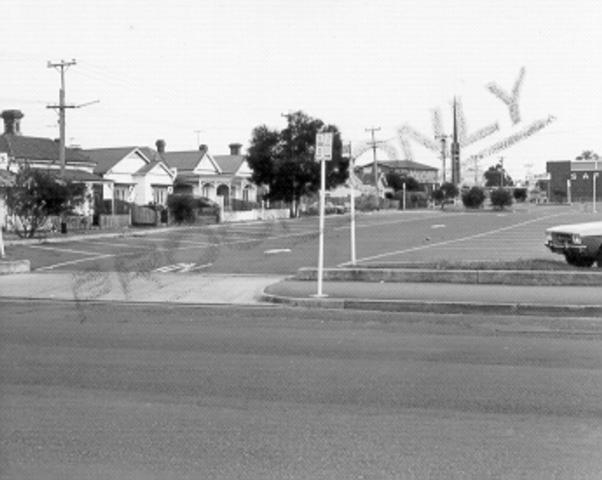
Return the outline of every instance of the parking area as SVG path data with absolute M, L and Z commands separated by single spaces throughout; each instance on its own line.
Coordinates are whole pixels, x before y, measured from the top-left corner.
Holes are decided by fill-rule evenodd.
M 260 222 L 192 227 L 110 238 L 88 238 L 76 241 L 18 246 L 12 247 L 16 256 L 30 259 L 33 271 L 75 270 L 96 271 L 122 271 L 172 273 L 206 272 L 236 274 L 289 274 L 304 266 L 316 266 L 318 253 L 318 217 L 306 217 L 276 222 Z M 514 211 L 498 212 L 462 212 L 431 210 L 415 211 L 387 211 L 358 215 L 356 222 L 357 261 L 360 265 L 436 261 L 482 261 L 528 259 L 546 259 L 564 262 L 562 257 L 551 253 L 543 246 L 545 229 L 553 225 L 598 220 L 602 221 L 602 214 L 593 214 L 578 206 L 540 207 L 525 207 Z M 328 268 L 343 265 L 350 261 L 350 219 L 348 215 L 333 215 L 326 218 L 325 245 L 325 263 Z

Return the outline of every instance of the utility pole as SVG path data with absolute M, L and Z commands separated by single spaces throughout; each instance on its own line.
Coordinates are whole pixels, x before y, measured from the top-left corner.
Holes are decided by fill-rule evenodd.
M 454 96 L 453 111 L 453 132 L 451 148 L 452 177 L 452 183 L 458 187 L 461 181 L 460 162 L 460 144 L 458 140 L 457 123 L 457 108 L 456 106 L 457 102 Z
M 378 181 L 378 167 L 376 155 L 376 147 L 379 142 L 375 141 L 375 131 L 380 131 L 382 127 L 372 127 L 364 129 L 367 132 L 371 132 L 371 142 L 370 144 L 372 148 L 373 152 L 373 172 L 377 204 L 377 209 L 379 209 L 380 203 Z
M 76 108 L 74 105 L 65 105 L 65 70 L 70 66 L 76 65 L 76 60 L 72 59 L 71 61 L 66 61 L 62 60 L 57 63 L 47 62 L 47 68 L 55 68 L 60 71 L 61 85 L 59 92 L 59 105 L 49 106 L 48 108 L 59 109 L 59 125 L 60 129 L 59 142 L 59 152 L 60 176 L 64 178 L 65 162 L 66 164 L 65 155 L 65 110 L 68 108 Z
M 500 186 L 503 187 L 504 185 L 504 174 L 505 176 L 504 169 L 504 158 L 502 155 L 500 158 L 501 173 Z

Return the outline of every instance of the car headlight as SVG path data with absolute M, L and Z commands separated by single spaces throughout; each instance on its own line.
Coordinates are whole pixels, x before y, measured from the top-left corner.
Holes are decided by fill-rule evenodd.
M 573 234 L 572 237 L 572 243 L 575 244 L 581 244 L 582 242 L 581 235 L 579 234 Z

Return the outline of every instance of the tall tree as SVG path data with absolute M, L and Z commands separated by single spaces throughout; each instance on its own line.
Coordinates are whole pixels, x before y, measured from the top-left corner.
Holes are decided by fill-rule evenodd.
M 301 111 L 287 114 L 287 127 L 281 131 L 262 125 L 253 130 L 247 157 L 248 164 L 253 171 L 252 178 L 255 183 L 267 186 L 269 190 L 268 197 L 273 200 L 283 200 L 297 203 L 302 195 L 318 192 L 320 185 L 320 165 L 315 159 L 315 141 L 317 132 L 333 132 L 333 158 L 327 165 L 326 187 L 330 188 L 342 183 L 347 179 L 348 160 L 341 157 L 342 145 L 338 128 L 333 125 L 325 125 L 323 121 L 309 116 Z
M 593 151 L 591 150 L 584 150 L 580 155 L 575 158 L 578 160 L 597 160 L 599 159 L 599 155 Z
M 513 186 L 513 181 L 504 168 L 502 164 L 498 163 L 496 165 L 490 166 L 488 170 L 484 172 L 483 176 L 485 180 L 485 186 L 488 187 Z

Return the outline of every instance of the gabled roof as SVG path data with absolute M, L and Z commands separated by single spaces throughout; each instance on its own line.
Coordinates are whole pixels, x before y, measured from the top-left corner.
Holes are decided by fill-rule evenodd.
M 178 171 L 192 171 L 199 163 L 207 151 L 199 150 L 195 150 L 191 151 L 164 152 L 163 157 L 169 166 L 178 169 Z
M 136 151 L 140 152 L 144 157 L 145 155 L 141 149 L 135 146 L 130 146 L 128 147 L 115 147 L 109 148 L 87 149 L 83 151 L 96 163 L 96 167 L 94 169 L 94 173 L 101 175 L 104 174 L 124 158 L 133 152 Z
M 417 170 L 438 171 L 438 169 L 430 166 L 413 161 L 409 160 L 389 160 L 387 161 L 379 161 L 377 162 L 379 166 L 396 170 Z M 362 167 L 373 166 L 373 162 L 368 164 L 362 165 Z
M 215 161 L 219 166 L 223 174 L 235 174 L 239 169 L 245 160 L 245 157 L 241 155 L 214 155 L 213 157 Z
M 159 159 L 150 162 L 142 167 L 137 171 L 133 174 L 138 176 L 140 175 L 144 175 L 154 169 L 154 168 L 158 166 L 162 166 L 165 171 L 171 176 L 173 176 L 173 175 L 166 163 L 163 160 Z
M 59 144 L 52 139 L 11 134 L 2 134 L 0 137 L 0 151 L 8 153 L 8 155 L 16 159 L 29 160 L 36 160 L 59 161 Z M 71 163 L 91 163 L 91 159 L 81 150 L 77 149 L 65 148 L 65 161 Z

